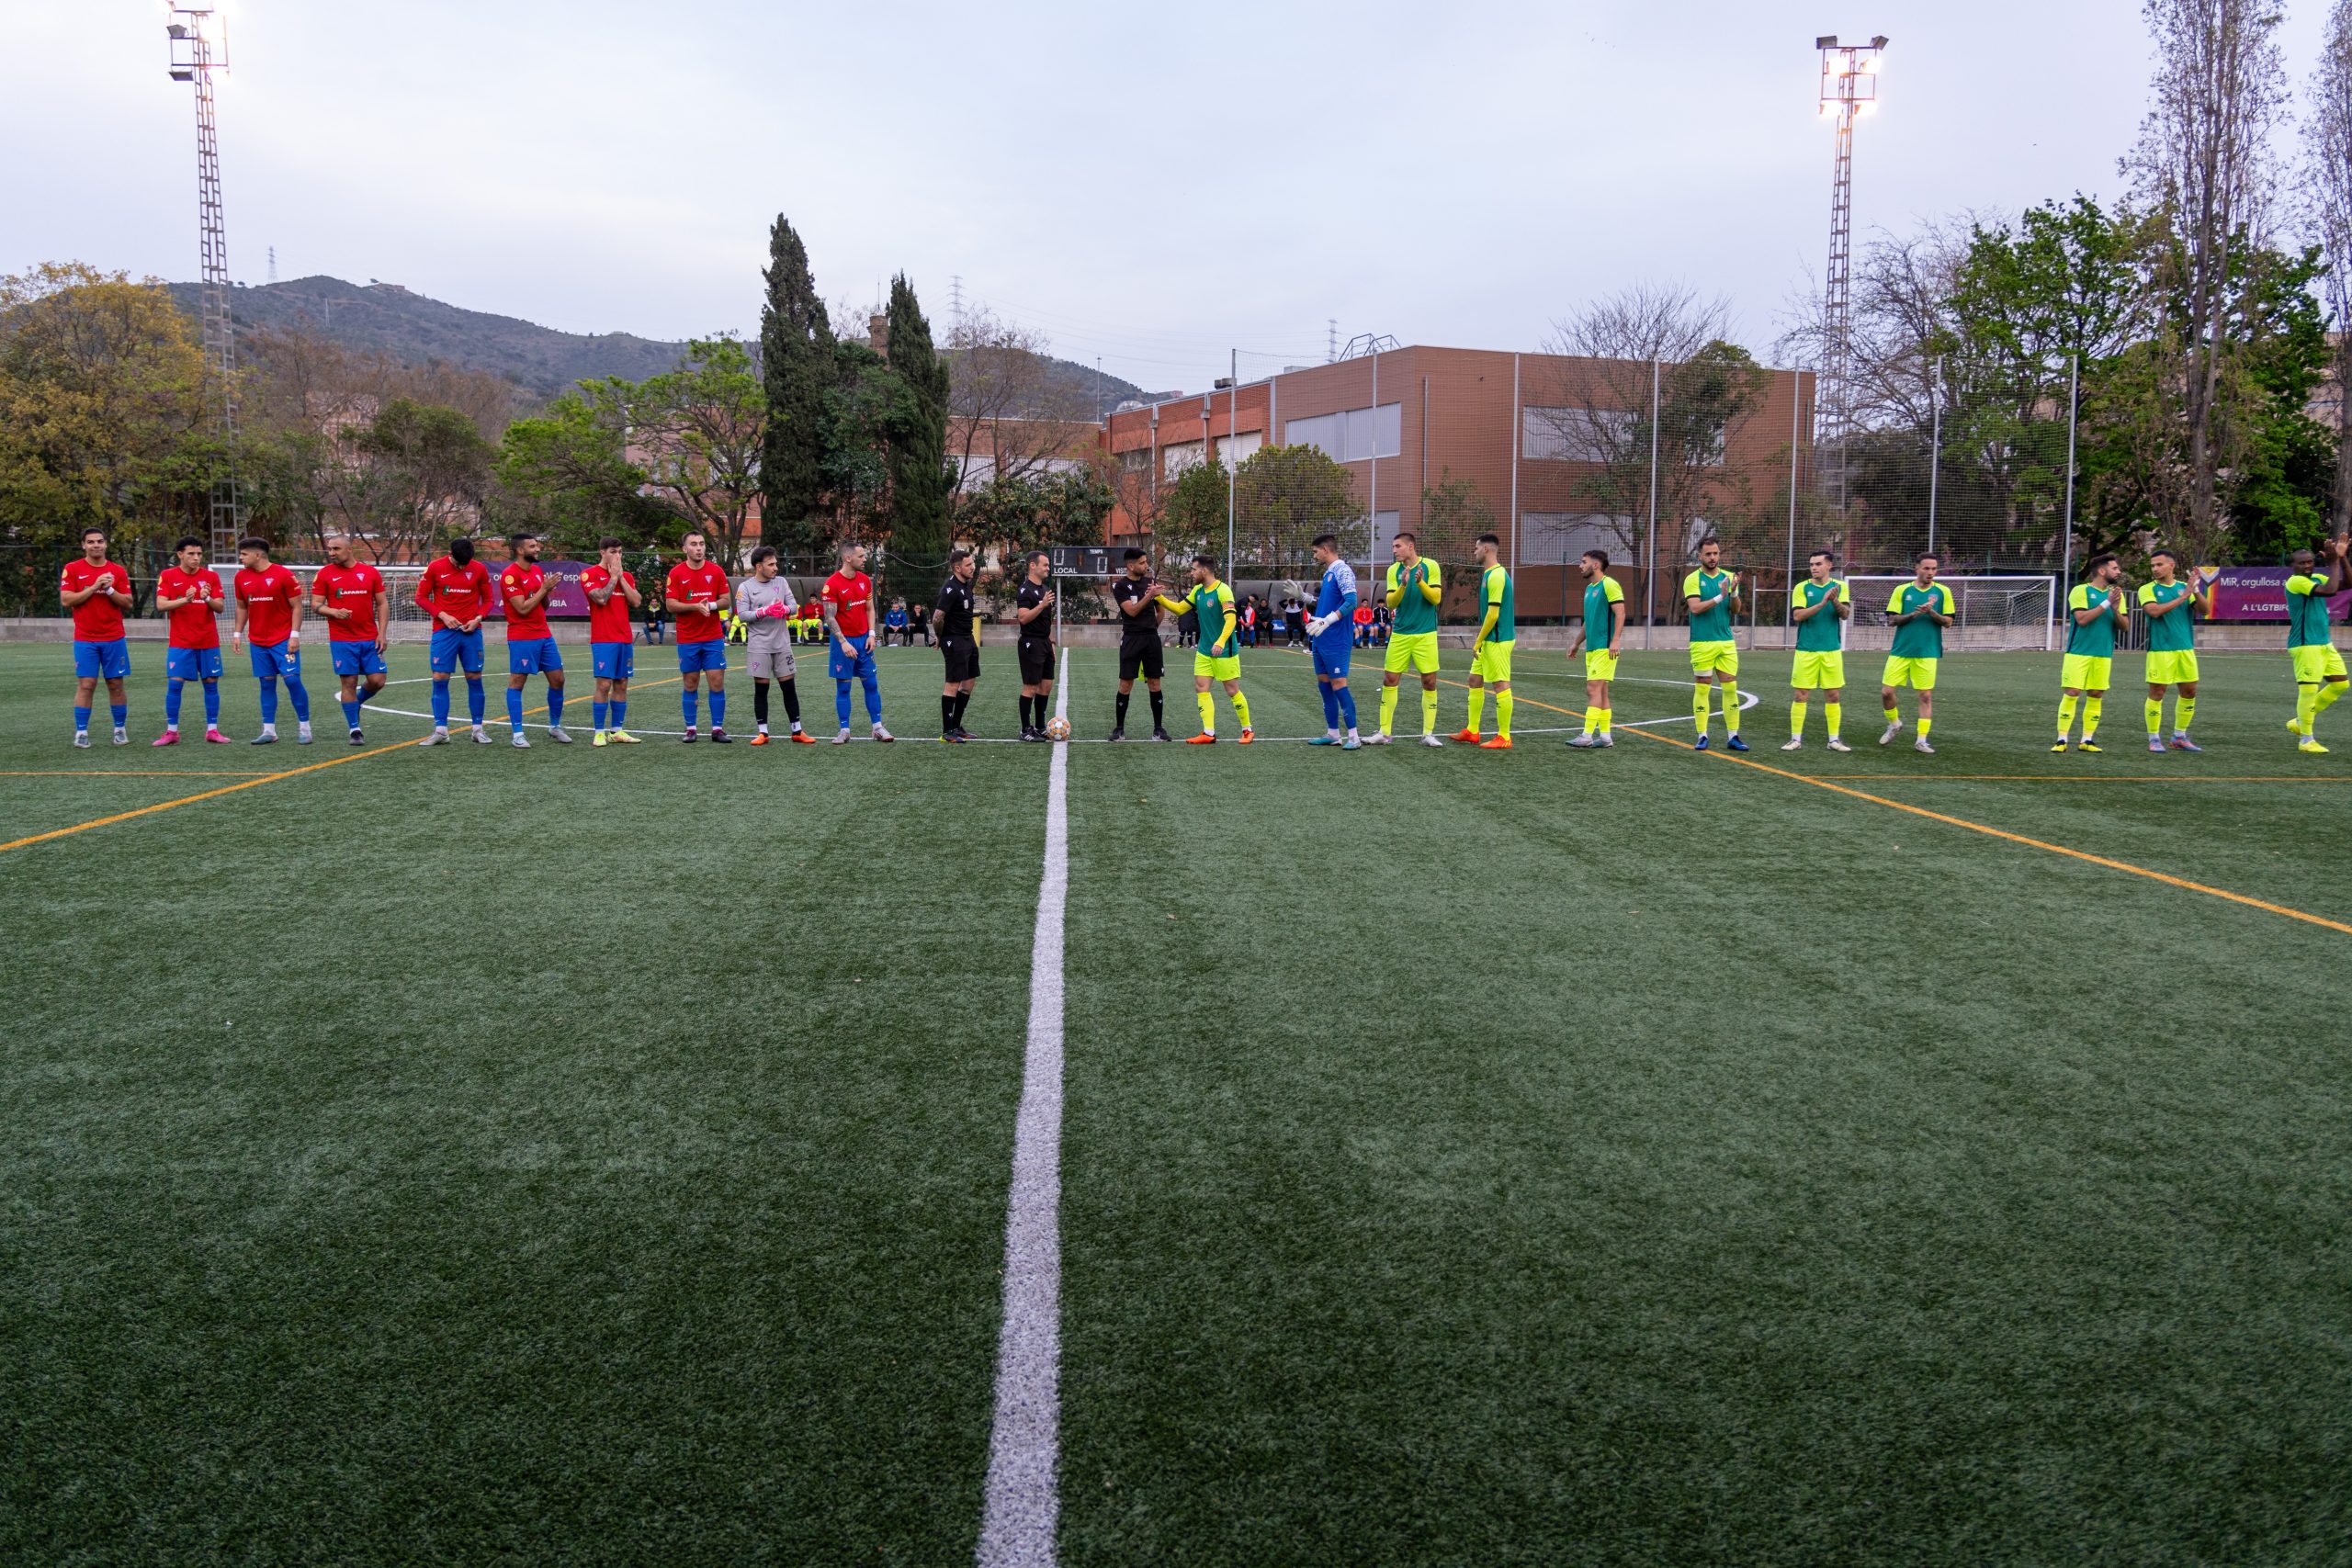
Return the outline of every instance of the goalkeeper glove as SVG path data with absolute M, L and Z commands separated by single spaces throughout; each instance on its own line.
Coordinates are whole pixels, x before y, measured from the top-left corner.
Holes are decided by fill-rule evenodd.
M 1336 616 L 1329 615 L 1309 617 L 1306 624 L 1306 628 L 1311 637 L 1318 637 L 1334 623 Z

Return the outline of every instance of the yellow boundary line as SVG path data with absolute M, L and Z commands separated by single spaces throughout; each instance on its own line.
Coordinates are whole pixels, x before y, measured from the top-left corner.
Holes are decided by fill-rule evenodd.
M 1895 783 L 1977 782 L 2044 782 L 2109 784 L 2170 784 L 2242 783 L 2337 784 L 2352 783 L 2352 776 L 2242 775 L 2184 774 L 2177 776 L 2141 774 L 1992 775 L 1938 774 L 1911 776 L 1874 773 L 1853 774 L 1800 775 L 1815 780 Z
M 135 819 L 181 807 L 220 797 L 276 782 L 307 774 L 415 746 L 415 740 L 408 739 L 376 746 L 295 768 L 248 778 L 238 784 L 211 789 L 0 843 L 1 853 Z M 679 677 L 644 683 L 646 688 L 674 684 Z M 545 703 L 526 711 L 526 717 L 545 711 Z M 632 696 L 639 687 L 632 682 Z
M 1877 795 L 1819 777 L 1795 773 L 1733 753 L 1708 751 L 1705 756 L 1877 805 L 1901 812 L 2207 896 L 2352 936 L 2352 925 L 2201 883 Z M 1687 750 L 1696 750 L 1692 744 L 1636 728 L 1629 732 L 1638 737 Z M 1522 696 L 1520 702 L 1580 718 L 1583 713 Z M 1463 682 L 1446 682 L 1464 690 Z

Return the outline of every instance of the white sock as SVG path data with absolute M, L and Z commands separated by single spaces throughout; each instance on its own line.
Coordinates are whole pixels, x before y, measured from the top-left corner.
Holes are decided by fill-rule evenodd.
M 767 735 L 770 728 L 766 722 L 763 721 L 757 724 L 757 733 L 761 735 Z

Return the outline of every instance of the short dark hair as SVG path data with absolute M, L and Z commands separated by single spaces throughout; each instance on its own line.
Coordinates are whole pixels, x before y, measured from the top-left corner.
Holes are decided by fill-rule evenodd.
M 2180 558 L 2177 552 L 2168 547 L 2159 547 L 2150 552 L 2151 559 L 2160 557 L 2172 560 L 2177 567 L 2179 563 Z
M 517 549 L 524 542 L 538 540 L 541 536 L 534 531 L 526 529 L 511 534 L 508 540 L 510 549 Z
M 1049 552 L 1042 548 L 1036 548 L 1026 553 L 1023 558 L 1024 565 L 1031 564 L 1042 559 L 1050 561 L 1051 558 Z
M 269 541 L 258 536 L 247 536 L 238 540 L 238 548 L 241 552 L 247 549 L 256 549 L 267 555 L 272 548 Z
M 1498 549 L 1501 542 L 1498 536 L 1492 533 L 1484 533 L 1477 536 L 1476 544 L 1496 546 Z
M 854 538 L 845 538 L 838 542 L 836 553 L 844 556 L 851 550 L 854 548 L 863 547 L 864 541 Z
M 697 527 L 688 529 L 681 537 L 680 541 L 682 545 L 687 539 L 701 537 L 707 543 L 707 536 L 703 529 Z
M 1335 549 L 1339 547 L 1336 536 L 1330 533 L 1325 533 L 1316 536 L 1311 542 L 1311 547 L 1329 547 Z
M 1579 558 L 1594 560 L 1605 570 L 1609 567 L 1610 558 L 1605 549 L 1594 548 L 1584 551 Z
M 1147 558 L 1147 553 L 1140 548 L 1129 547 L 1123 552 L 1123 562 L 1130 562 Z
M 970 547 L 959 545 L 951 548 L 948 554 L 948 559 L 951 565 L 961 560 L 971 558 L 974 553 Z M 1130 556 L 1141 553 L 1130 551 Z
M 1941 558 L 1937 552 L 1930 550 L 1922 552 L 1915 558 L 1915 565 L 1929 561 L 1936 561 L 1939 566 Z
M 749 558 L 749 565 L 754 568 L 764 560 L 775 558 L 776 552 L 773 547 L 762 545 L 755 547 L 751 553 Z
M 206 542 L 199 537 L 191 535 L 180 536 L 174 547 L 175 554 L 192 546 L 201 548 Z
M 600 538 L 599 543 L 599 550 L 623 548 L 623 541 L 616 536 L 606 536 Z
M 2119 558 L 2114 552 L 2100 552 L 2096 554 L 2086 562 L 2084 570 L 2086 575 L 2098 571 L 2105 565 L 2115 562 Z
M 1412 542 L 1418 548 L 1418 538 L 1416 535 L 1409 531 L 1400 529 L 1393 537 L 1393 540 L 1403 540 Z
M 1695 548 L 1702 550 L 1711 545 L 1721 547 L 1722 542 L 1719 536 L 1711 534 L 1702 538 Z
M 1204 553 L 1195 555 L 1193 558 L 1193 564 L 1213 571 L 1216 570 L 1218 566 L 1218 558 L 1213 555 Z
M 84 528 L 79 536 L 79 541 L 85 541 L 94 534 L 103 538 L 110 537 L 104 528 L 93 525 Z
M 1810 552 L 1808 559 L 1826 559 L 1834 565 L 1838 558 L 1834 551 L 1825 548 L 1816 548 Z

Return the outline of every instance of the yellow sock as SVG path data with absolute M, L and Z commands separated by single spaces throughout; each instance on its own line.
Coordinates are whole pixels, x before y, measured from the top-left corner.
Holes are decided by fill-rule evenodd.
M 1252 728 L 1249 704 L 1245 694 L 1238 690 L 1231 694 L 1230 700 L 1240 727 L 1245 730 Z
M 1497 735 L 1507 739 L 1510 734 L 1514 706 L 1513 693 L 1507 687 L 1498 691 L 1495 697 L 1497 726 Z
M 1395 710 L 1397 703 L 1398 689 L 1392 685 L 1385 685 L 1382 690 L 1379 705 L 1379 732 L 1385 736 L 1392 732 Z
M 2084 701 L 2082 711 L 2083 725 L 2082 739 L 2086 743 L 2093 739 L 2101 716 L 2103 706 L 2103 695 L 2087 695 Z
M 2320 690 L 2315 706 L 2315 712 L 2324 712 L 2342 697 L 2347 689 L 2346 682 L 2334 681 L 2324 684 Z
M 1598 721 L 1598 733 L 1606 736 L 1610 734 L 1612 721 L 1612 710 L 1607 707 L 1597 710 Z
M 1702 738 L 1706 737 L 1709 731 L 1711 711 L 1710 699 L 1711 686 L 1702 683 L 1695 686 L 1692 705 L 1694 716 L 1694 726 L 1697 735 Z
M 2187 735 L 2191 724 L 2196 706 L 2196 698 L 2188 696 L 2177 696 L 2176 700 L 2176 710 L 2174 732 L 2176 736 Z
M 2143 704 L 2143 712 L 2146 734 L 2153 739 L 2161 736 L 2162 726 L 2163 703 L 2161 698 L 2150 698 Z
M 1919 739 L 1923 740 L 1927 739 L 1930 731 L 1932 720 L 1928 716 L 1923 714 L 1918 719 L 1917 728 Z
M 1735 737 L 1738 734 L 1739 698 L 1736 683 L 1727 682 L 1721 687 L 1721 709 L 1727 733 Z
M 2297 716 L 2300 733 L 2306 739 L 2312 739 L 2319 695 L 2318 688 L 2311 684 L 2301 684 L 2298 688 Z
M 1840 738 L 1842 705 L 1840 702 L 1831 701 L 1825 704 L 1825 715 L 1828 738 L 1834 740 Z
M 1486 694 L 1484 687 L 1471 687 L 1467 694 L 1468 720 L 1465 728 L 1474 732 L 1478 730 L 1483 720 Z
M 1885 721 L 1891 725 L 1900 723 L 1899 708 L 1889 704 L 1883 710 Z
M 1583 732 L 1589 735 L 1595 732 L 1599 728 L 1600 710 L 1597 707 L 1589 706 L 1585 710 L 1583 717 Z
M 1792 739 L 1802 739 L 1805 726 L 1808 704 L 1803 700 L 1792 700 L 1790 714 L 1790 732 Z
M 2059 705 L 2058 728 L 2057 734 L 2061 740 L 2067 739 L 2072 730 L 2075 717 L 2078 699 L 2075 694 L 2063 694 Z
M 1215 705 L 1212 694 L 1207 692 L 1199 692 L 1196 695 L 1202 734 L 1215 734 Z
M 1433 734 L 1436 728 L 1439 701 L 1437 693 L 1433 690 L 1424 689 L 1421 694 L 1421 703 L 1423 725 L 1423 733 L 1427 735 Z

